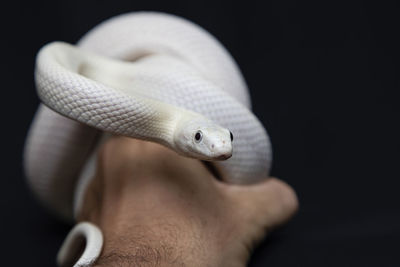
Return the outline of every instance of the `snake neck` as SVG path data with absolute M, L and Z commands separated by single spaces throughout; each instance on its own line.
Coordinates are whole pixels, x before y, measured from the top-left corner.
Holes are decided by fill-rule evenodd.
M 126 118 L 124 122 L 119 125 L 115 125 L 111 132 L 131 137 L 159 143 L 176 150 L 174 139 L 176 128 L 182 120 L 186 111 L 175 106 L 151 98 L 142 92 L 147 88 L 136 88 L 132 83 L 136 69 L 134 62 L 126 62 L 102 56 L 86 51 L 75 46 L 60 42 L 54 42 L 43 48 L 38 57 L 37 71 L 38 93 L 44 103 L 54 110 L 66 116 L 102 130 L 110 131 L 110 126 L 100 119 L 96 121 L 92 118 L 75 113 L 77 103 L 84 101 L 91 104 L 80 109 L 88 110 L 96 106 L 99 97 L 102 97 L 103 106 L 98 110 L 92 110 L 96 114 L 105 112 L 104 107 L 115 107 L 115 122 L 120 123 L 122 117 Z M 61 101 L 54 101 L 46 95 L 49 80 L 55 90 L 62 87 L 62 92 L 55 93 L 59 97 L 69 98 Z M 61 78 L 57 77 L 58 72 L 72 77 L 67 80 L 77 81 L 76 85 L 63 82 Z M 75 110 L 66 109 L 70 105 L 55 106 L 62 102 L 71 103 Z M 70 101 L 69 97 L 79 94 L 79 99 Z M 54 73 L 48 70 L 56 70 Z

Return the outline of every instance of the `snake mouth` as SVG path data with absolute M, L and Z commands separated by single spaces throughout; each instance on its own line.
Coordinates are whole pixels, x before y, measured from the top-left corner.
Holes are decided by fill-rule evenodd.
M 230 158 L 231 156 L 232 158 L 232 154 L 225 154 L 221 155 L 217 157 L 216 156 L 216 160 L 226 160 Z

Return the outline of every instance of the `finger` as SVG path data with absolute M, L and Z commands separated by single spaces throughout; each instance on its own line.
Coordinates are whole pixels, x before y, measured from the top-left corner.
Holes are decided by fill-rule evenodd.
M 273 228 L 285 222 L 292 217 L 298 208 L 298 200 L 295 192 L 287 183 L 275 178 L 270 178 L 258 184 L 250 185 L 236 185 L 220 184 L 222 189 L 230 200 L 233 212 L 237 220 L 242 221 L 244 227 L 248 227 L 250 225 L 259 226 L 260 228 L 267 229 Z

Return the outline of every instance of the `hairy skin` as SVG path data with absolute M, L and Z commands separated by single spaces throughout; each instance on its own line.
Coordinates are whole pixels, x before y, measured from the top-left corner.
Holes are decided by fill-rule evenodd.
M 185 158 L 166 148 L 156 144 L 123 137 L 113 137 L 101 147 L 98 156 L 97 172 L 85 195 L 85 201 L 77 221 L 89 221 L 98 225 L 103 232 L 105 241 L 101 256 L 94 266 L 218 266 L 237 267 L 245 265 L 254 246 L 273 228 L 287 221 L 297 210 L 298 203 L 294 191 L 285 183 L 273 177 L 259 184 L 246 186 L 232 185 L 218 181 L 207 166 L 199 160 Z

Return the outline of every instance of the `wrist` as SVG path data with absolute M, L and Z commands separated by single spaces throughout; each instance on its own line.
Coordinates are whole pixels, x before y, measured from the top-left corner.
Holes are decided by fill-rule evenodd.
M 119 233 L 119 227 L 117 226 L 115 231 L 104 231 L 105 241 L 103 251 L 98 261 L 95 266 L 161 266 L 192 266 L 197 267 L 209 266 L 211 267 L 230 266 L 232 265 L 222 264 L 222 260 L 214 253 L 218 250 L 210 248 L 214 245 L 202 239 L 193 232 L 180 225 L 161 220 L 153 225 L 133 225 L 128 228 L 124 227 L 124 233 Z

